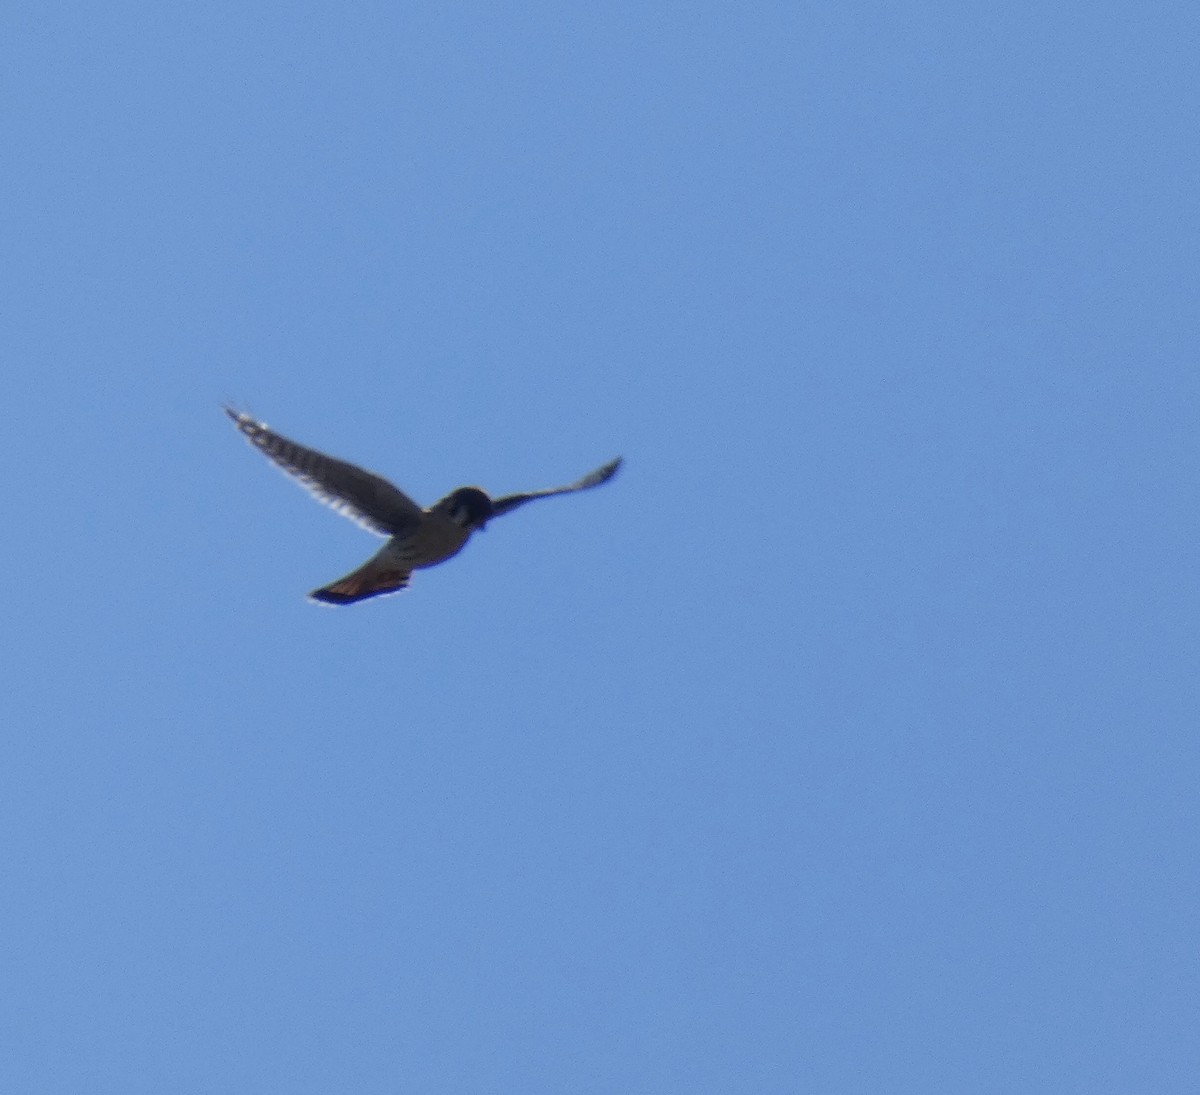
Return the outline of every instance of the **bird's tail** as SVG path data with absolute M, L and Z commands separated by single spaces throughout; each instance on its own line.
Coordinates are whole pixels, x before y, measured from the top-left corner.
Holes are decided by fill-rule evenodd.
M 411 571 L 387 564 L 375 558 L 360 568 L 336 581 L 309 594 L 310 599 L 327 604 L 344 605 L 377 596 L 398 592 L 408 585 Z

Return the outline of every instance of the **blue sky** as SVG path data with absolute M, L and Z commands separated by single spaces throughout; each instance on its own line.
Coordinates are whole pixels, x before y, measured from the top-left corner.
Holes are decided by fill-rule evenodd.
M 1192 4 L 319 4 L 253 3 L 16 5 L 4 15 L 3 297 L 6 683 L 0 704 L 0 1090 L 26 1093 L 1191 1092 L 1199 1069 L 1197 508 L 1200 17 Z M 628 464 L 612 486 L 508 516 L 402 595 L 332 611 L 303 596 L 361 562 L 376 543 L 276 475 L 219 413 L 228 399 L 293 437 L 384 473 L 425 504 L 466 482 L 500 493 L 566 481 L 620 452 Z

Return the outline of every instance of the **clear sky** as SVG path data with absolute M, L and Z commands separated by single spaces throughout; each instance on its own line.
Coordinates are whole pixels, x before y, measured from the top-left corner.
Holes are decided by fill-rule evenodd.
M 23 1095 L 315 1093 L 1191 1093 L 1200 1070 L 1200 712 L 1197 572 L 1200 379 L 1200 12 L 1194 3 L 446 3 L 21 3 L 3 14 L 1 238 L 5 605 L 0 730 L 0 1091 Z M 336 610 L 303 596 L 363 561 L 378 541 L 305 496 L 244 443 L 218 409 L 230 400 L 292 437 L 382 472 L 426 505 L 461 483 L 501 493 L 565 482 L 621 452 L 627 465 L 612 485 L 508 515 L 401 595 Z

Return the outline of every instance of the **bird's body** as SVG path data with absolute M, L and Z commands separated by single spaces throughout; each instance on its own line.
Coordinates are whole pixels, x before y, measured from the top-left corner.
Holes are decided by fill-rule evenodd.
M 274 463 L 325 502 L 377 534 L 389 537 L 383 547 L 364 565 L 348 575 L 309 594 L 314 599 L 329 604 L 347 604 L 370 597 L 399 591 L 407 585 L 412 571 L 440 564 L 460 552 L 473 532 L 484 527 L 488 520 L 534 499 L 589 489 L 613 478 L 621 462 L 620 457 L 567 486 L 492 499 L 478 487 L 461 487 L 425 510 L 386 480 L 365 470 L 293 442 L 246 415 L 227 407 L 225 411 L 248 440 Z

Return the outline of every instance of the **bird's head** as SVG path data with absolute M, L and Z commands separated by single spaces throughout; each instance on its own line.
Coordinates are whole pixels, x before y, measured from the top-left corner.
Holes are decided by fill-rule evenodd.
M 493 506 L 490 497 L 481 489 L 474 487 L 463 487 L 454 491 L 441 503 L 451 521 L 470 531 L 481 530 L 493 515 Z

